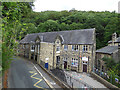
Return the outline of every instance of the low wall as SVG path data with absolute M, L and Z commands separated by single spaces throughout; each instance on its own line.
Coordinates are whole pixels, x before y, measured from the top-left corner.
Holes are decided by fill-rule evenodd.
M 48 73 L 51 78 L 59 85 L 64 89 L 66 90 L 67 89 L 73 89 L 64 83 L 66 82 L 63 83 L 62 81 L 59 80 L 61 79 L 59 79 L 47 70 L 42 66 L 38 64 L 46 73 Z
M 110 83 L 98 75 L 93 72 L 91 72 L 92 77 L 93 77 L 103 84 L 108 88 L 114 90 L 112 89 L 116 90 L 120 90 L 120 88 L 119 88 L 116 86 Z

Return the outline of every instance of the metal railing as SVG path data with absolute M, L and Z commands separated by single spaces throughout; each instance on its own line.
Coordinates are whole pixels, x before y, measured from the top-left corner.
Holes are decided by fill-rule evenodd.
M 96 89 L 94 87 L 79 79 L 75 78 L 72 76 L 66 73 L 65 74 L 65 75 L 67 79 L 67 83 L 71 86 L 73 87 L 71 88 L 87 88 L 87 90 L 91 90 Z
M 66 83 L 72 88 L 83 88 L 83 89 L 87 88 L 87 90 L 95 90 L 95 88 L 94 87 L 79 79 L 77 79 L 70 75 L 64 72 L 66 71 L 59 69 L 54 69 L 50 71 L 52 72 L 52 73 L 61 80 Z
M 116 75 L 117 76 L 114 76 L 117 77 L 118 81 L 119 82 L 115 81 L 115 78 L 113 80 L 113 76 L 112 75 L 110 76 L 106 73 L 108 72 L 103 72 L 97 69 L 96 70 L 95 68 L 94 73 L 98 75 L 109 82 L 119 87 L 120 87 L 120 77 Z

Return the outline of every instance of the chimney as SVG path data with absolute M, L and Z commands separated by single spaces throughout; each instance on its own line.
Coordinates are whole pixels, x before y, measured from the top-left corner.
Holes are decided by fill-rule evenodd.
M 43 42 L 43 36 L 40 36 L 41 42 Z
M 120 0 L 118 3 L 118 13 L 120 13 Z
M 117 36 L 116 32 L 112 34 L 112 45 L 114 45 L 115 40 L 116 42 Z

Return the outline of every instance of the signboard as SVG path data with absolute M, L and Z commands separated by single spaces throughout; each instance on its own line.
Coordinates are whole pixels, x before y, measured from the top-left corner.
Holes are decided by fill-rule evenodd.
M 49 58 L 45 58 L 45 63 L 48 63 Z
M 82 61 L 88 61 L 88 58 L 86 57 L 82 57 Z
M 46 58 L 47 62 L 49 59 L 50 58 Z

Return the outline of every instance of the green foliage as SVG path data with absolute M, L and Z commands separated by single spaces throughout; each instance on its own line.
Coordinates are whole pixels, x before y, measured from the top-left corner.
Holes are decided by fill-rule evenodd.
M 31 12 L 29 16 L 25 18 L 22 18 L 22 21 L 25 23 L 31 23 L 35 25 L 37 29 L 31 30 L 36 33 L 43 32 L 45 32 L 50 31 L 48 32 L 54 31 L 71 30 L 77 29 L 81 29 L 96 28 L 96 32 L 97 48 L 98 49 L 102 47 L 106 46 L 108 41 L 112 39 L 111 38 L 112 33 L 117 32 L 119 35 L 120 33 L 120 15 L 118 13 L 105 11 L 105 12 L 86 11 L 81 11 L 74 10 L 70 11 L 59 11 L 61 12 L 56 11 L 52 11 L 36 12 Z M 24 37 L 25 33 L 23 36 Z M 32 33 L 31 31 L 30 33 Z
M 16 51 L 15 53 L 18 44 L 17 41 L 18 37 L 21 37 L 21 33 L 19 32 L 25 32 L 26 30 L 26 28 L 23 28 L 25 24 L 21 22 L 21 20 L 22 18 L 27 16 L 28 14 L 28 12 L 32 11 L 31 9 L 31 5 L 33 4 L 26 3 L 10 2 L 3 2 L 2 5 L 2 69 L 3 71 L 9 68 L 9 65 L 11 62 L 13 55 L 15 55 Z
M 110 69 L 114 69 L 112 68 L 117 64 L 113 61 L 116 61 L 111 57 L 103 57 L 102 59 L 105 63 L 106 67 L 110 70 Z
M 55 31 L 59 31 L 59 23 L 58 25 L 57 21 L 51 20 L 47 20 L 46 22 L 42 23 L 40 23 L 37 29 L 40 33 L 41 31 L 39 30 L 42 30 L 42 32 L 46 32 Z
M 118 64 L 116 65 L 111 69 L 107 72 L 110 77 L 109 82 L 110 82 L 115 85 L 119 87 L 120 87 L 120 84 L 118 83 L 116 83 L 115 79 L 116 77 L 119 81 L 120 79 L 119 73 L 120 71 L 118 67 L 120 67 L 120 64 Z
M 120 61 L 117 63 L 115 63 L 113 58 L 109 57 L 111 58 L 105 57 L 102 58 L 102 59 L 105 63 L 106 66 L 108 70 L 107 73 L 110 77 L 108 80 L 108 81 L 117 86 L 120 87 L 120 86 L 117 82 L 116 84 L 115 78 L 119 79 L 120 81 Z

